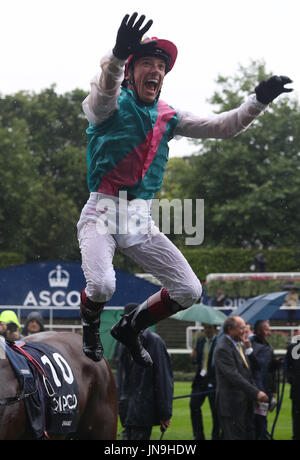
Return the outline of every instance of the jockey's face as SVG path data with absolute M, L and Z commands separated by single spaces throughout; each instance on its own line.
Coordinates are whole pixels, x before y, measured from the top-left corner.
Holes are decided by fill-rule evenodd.
M 158 96 L 162 86 L 165 74 L 166 67 L 165 63 L 162 59 L 155 57 L 149 56 L 151 57 L 143 57 L 137 60 L 134 64 L 134 79 L 137 92 L 139 97 L 143 102 L 152 104 Z M 133 89 L 130 84 L 128 88 Z

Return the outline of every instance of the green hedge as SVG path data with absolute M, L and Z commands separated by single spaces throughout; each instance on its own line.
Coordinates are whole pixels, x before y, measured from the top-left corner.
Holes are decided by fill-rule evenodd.
M 182 251 L 200 280 L 204 282 L 208 274 L 215 273 L 251 273 L 250 267 L 253 263 L 254 256 L 260 252 L 263 253 L 267 261 L 267 272 L 300 272 L 300 251 L 296 251 L 292 249 L 261 250 L 249 249 L 198 249 L 183 249 Z M 246 297 L 250 297 L 268 292 L 282 291 L 282 287 L 286 282 L 279 280 L 266 280 L 254 279 L 252 280 L 235 280 L 223 281 L 215 280 L 206 284 L 206 291 L 209 296 L 215 296 L 218 289 L 223 289 L 228 296 Z
M 24 256 L 20 254 L 9 252 L 0 252 L 0 269 L 8 267 L 22 264 L 26 263 L 26 260 Z
M 242 279 L 238 279 L 236 280 L 214 280 L 206 283 L 205 287 L 207 295 L 210 297 L 214 297 L 217 293 L 218 289 L 222 289 L 223 292 L 229 297 L 239 297 L 246 298 L 253 297 L 258 295 L 272 292 L 276 292 L 283 291 L 283 286 L 288 282 L 283 280 L 255 279 L 248 280 Z M 296 281 L 295 284 L 300 286 L 300 281 Z
M 204 283 L 208 274 L 215 273 L 249 273 L 255 255 L 262 251 L 267 261 L 267 272 L 300 272 L 300 250 L 296 251 L 292 249 L 261 250 L 257 249 L 229 249 L 219 248 L 215 249 L 189 248 L 181 248 L 181 250 L 199 279 Z M 213 281 L 206 284 L 206 288 L 208 296 L 213 296 L 217 293 L 217 289 L 222 288 L 228 296 L 236 297 L 250 297 L 267 292 L 273 292 L 282 290 L 283 281 L 279 280 L 240 280 L 228 281 L 224 282 L 218 281 Z M 132 273 L 136 273 L 142 270 L 136 265 L 129 259 L 121 253 L 117 252 L 114 259 L 115 267 Z
M 267 260 L 267 272 L 300 272 L 300 252 L 290 249 L 266 250 L 262 251 L 257 249 L 188 249 L 182 249 L 183 254 L 187 259 L 200 280 L 205 281 L 207 275 L 211 273 L 249 273 L 255 255 L 262 252 Z

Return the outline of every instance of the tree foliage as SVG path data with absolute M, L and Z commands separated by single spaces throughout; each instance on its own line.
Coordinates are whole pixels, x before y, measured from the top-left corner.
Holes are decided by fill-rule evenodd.
M 0 98 L 0 246 L 0 250 L 17 252 L 26 256 L 27 260 L 67 258 L 79 258 L 76 236 L 76 224 L 82 207 L 87 198 L 85 155 L 86 145 L 85 131 L 87 127 L 87 123 L 82 114 L 81 104 L 86 94 L 79 89 L 62 95 L 57 95 L 54 86 L 38 94 L 23 92 Z
M 294 247 L 298 245 L 300 218 L 299 212 L 300 196 L 298 192 L 300 184 L 299 170 L 300 166 L 300 111 L 298 102 L 291 96 L 280 96 L 252 125 L 249 129 L 233 139 L 223 140 L 207 139 L 193 142 L 199 146 L 199 153 L 185 160 L 190 170 L 188 182 L 185 176 L 181 187 L 190 198 L 203 198 L 205 202 L 205 245 L 210 248 L 215 246 L 250 248 Z M 210 101 L 216 108 L 217 113 L 239 106 L 252 91 L 258 81 L 268 76 L 262 63 L 253 63 L 247 68 L 240 67 L 237 75 L 229 78 L 219 77 L 217 82 L 220 88 L 212 97 Z M 176 181 L 176 187 L 181 188 L 178 174 L 172 175 L 173 167 L 171 159 L 164 187 L 167 192 L 171 187 L 169 181 Z

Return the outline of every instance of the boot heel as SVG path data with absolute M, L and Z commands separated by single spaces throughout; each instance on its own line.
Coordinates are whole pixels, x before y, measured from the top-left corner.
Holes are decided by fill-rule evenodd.
M 83 353 L 90 359 L 96 362 L 102 361 L 104 352 L 100 337 L 98 332 L 92 330 L 90 326 L 83 326 Z
M 130 319 L 128 322 L 128 317 L 125 316 L 117 323 L 112 327 L 110 332 L 113 338 L 121 343 L 128 348 L 131 354 L 134 361 L 143 367 L 149 367 L 153 365 L 153 362 L 150 355 L 144 347 L 143 347 L 140 335 L 140 333 L 136 333 L 130 326 Z

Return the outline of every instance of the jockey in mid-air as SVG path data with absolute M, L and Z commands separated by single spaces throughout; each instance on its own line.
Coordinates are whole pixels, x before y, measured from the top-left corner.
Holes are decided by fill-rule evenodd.
M 245 130 L 273 99 L 284 92 L 293 91 L 283 86 L 292 81 L 287 77 L 273 77 L 260 83 L 253 94 L 238 108 L 210 117 L 204 118 L 172 107 L 162 100 L 160 96 L 165 76 L 173 69 L 177 56 L 177 47 L 169 40 L 158 38 L 142 38 L 152 25 L 152 19 L 144 25 L 145 17 L 136 14 L 125 16 L 118 31 L 115 46 L 101 61 L 101 71 L 91 80 L 91 91 L 83 103 L 83 110 L 89 122 L 87 160 L 90 197 L 83 209 L 78 224 L 78 236 L 86 285 L 81 294 L 81 315 L 83 327 L 83 352 L 94 361 L 102 360 L 103 352 L 99 330 L 101 312 L 114 293 L 116 281 L 112 260 L 117 247 L 147 272 L 155 276 L 162 284 L 162 289 L 147 299 L 128 315 L 124 315 L 111 329 L 112 336 L 129 348 L 134 360 L 143 366 L 152 365 L 151 357 L 141 344 L 140 331 L 194 304 L 201 296 L 202 288 L 199 280 L 180 251 L 155 225 L 151 217 L 151 200 L 161 187 L 168 158 L 168 142 L 175 136 L 183 136 L 191 138 L 229 138 Z M 125 231 L 120 222 L 125 214 L 128 219 L 136 215 L 136 221 L 144 223 L 144 231 L 136 231 L 137 227 L 128 225 Z

